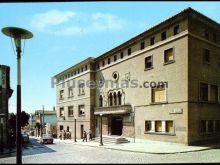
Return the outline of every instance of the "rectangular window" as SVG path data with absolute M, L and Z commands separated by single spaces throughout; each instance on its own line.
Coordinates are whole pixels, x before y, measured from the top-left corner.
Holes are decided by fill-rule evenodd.
M 124 55 L 122 51 L 120 54 L 120 58 L 123 59 Z
M 155 132 L 162 132 L 162 122 L 160 121 L 155 121 Z
M 209 40 L 209 32 L 206 30 L 205 29 L 204 35 L 207 40 Z
M 88 67 L 87 69 L 87 65 L 85 65 L 85 69 L 87 72 Z
M 80 69 L 78 67 L 78 75 L 80 73 Z
M 140 48 L 141 50 L 145 48 L 145 42 L 143 42 L 145 41 L 141 42 Z
M 60 108 L 60 117 L 63 117 L 64 115 L 64 108 L 62 108 L 64 107 Z
M 206 133 L 206 120 L 201 120 L 201 124 L 200 129 L 201 133 Z
M 220 120 L 215 120 L 215 132 L 220 132 Z
M 77 74 L 75 69 L 74 74 L 75 76 Z
M 83 66 L 81 69 L 81 72 L 85 71 L 84 70 Z
M 79 105 L 79 115 L 81 116 L 85 115 L 85 106 L 83 105 Z
M 63 100 L 64 98 L 64 90 L 60 90 L 60 100 Z
M 218 86 L 214 85 L 211 85 L 211 89 L 209 90 L 211 90 L 210 95 L 210 101 L 214 102 L 218 102 Z
M 73 97 L 73 88 L 71 87 L 72 88 L 68 88 L 68 97 Z
M 174 35 L 176 35 L 180 33 L 180 30 L 179 25 L 176 25 L 174 28 Z
M 79 85 L 79 95 L 84 95 L 85 93 L 85 85 L 86 84 L 82 83 L 80 84 Z
M 106 66 L 105 65 L 105 61 L 102 61 L 102 67 Z
M 73 106 L 69 106 L 68 109 L 68 116 L 74 116 L 73 111 Z
M 217 37 L 215 32 L 213 35 L 213 40 L 216 44 L 217 40 Z
M 60 125 L 60 131 L 64 130 L 63 129 L 63 125 Z
M 155 37 L 151 37 L 150 40 L 150 45 L 154 45 L 155 43 Z
M 145 60 L 145 69 L 149 69 L 153 67 L 153 56 L 148 56 L 150 57 L 146 57 Z
M 167 63 L 174 62 L 174 55 L 173 48 L 171 48 L 164 51 L 164 63 L 166 64 Z
M 108 64 L 112 63 L 111 62 L 111 59 L 109 57 L 108 59 Z
M 145 121 L 145 131 L 147 132 L 151 131 L 152 128 L 151 121 Z
M 131 55 L 131 49 L 130 47 L 127 51 L 127 54 L 130 55 Z
M 210 51 L 208 49 L 204 49 L 203 52 L 203 62 L 206 63 L 210 63 Z
M 114 61 L 117 61 L 117 55 L 114 56 Z
M 161 41 L 165 40 L 166 38 L 166 32 L 162 32 L 164 33 L 161 33 Z
M 169 133 L 173 133 L 174 132 L 174 128 L 173 121 L 166 121 L 166 132 Z
M 208 101 L 208 84 L 204 83 L 200 83 L 200 101 Z
M 100 66 L 98 62 L 97 67 L 97 69 L 100 69 Z
M 164 86 L 159 86 L 155 88 L 152 88 L 152 103 L 156 103 L 165 102 L 166 100 L 166 90 Z
M 210 133 L 214 132 L 214 121 L 212 120 L 208 120 L 208 132 Z

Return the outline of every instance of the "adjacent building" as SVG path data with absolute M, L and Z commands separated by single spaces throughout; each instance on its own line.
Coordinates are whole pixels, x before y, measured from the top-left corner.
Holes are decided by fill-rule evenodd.
M 100 135 L 100 119 L 102 115 L 102 133 L 108 135 L 116 135 L 144 139 L 183 143 L 189 145 L 204 142 L 211 142 L 220 138 L 220 31 L 220 24 L 198 12 L 191 8 L 187 8 L 181 12 L 116 47 L 109 51 L 95 58 L 89 58 L 56 75 L 57 104 L 58 130 L 69 129 L 74 130 L 76 121 L 76 134 L 78 138 L 82 137 L 82 131 L 90 129 L 94 132 L 94 136 Z M 96 88 L 92 82 L 96 82 Z
M 1 150 L 7 147 L 8 139 L 9 135 L 8 128 L 8 118 L 9 114 L 8 109 L 8 103 L 9 99 L 11 96 L 13 92 L 13 91 L 10 87 L 10 67 L 4 65 L 0 65 L 0 148 Z

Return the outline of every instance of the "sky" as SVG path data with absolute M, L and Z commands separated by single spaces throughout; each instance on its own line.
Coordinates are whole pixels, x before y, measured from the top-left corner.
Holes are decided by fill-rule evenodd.
M 0 29 L 11 26 L 23 28 L 32 32 L 34 36 L 32 39 L 26 40 L 22 57 L 21 77 L 22 91 L 22 110 L 31 113 L 38 109 L 42 109 L 43 104 L 45 109 L 52 110 L 56 103 L 56 89 L 51 87 L 51 80 L 53 76 L 66 69 L 89 57 L 97 57 L 106 52 L 155 25 L 178 13 L 186 8 L 191 7 L 209 17 L 217 22 L 220 22 L 220 2 L 133 2 L 66 2 L 22 3 L 0 3 Z M 16 112 L 16 101 L 17 67 L 16 56 L 11 39 L 0 32 L 0 64 L 10 66 L 11 70 L 11 88 L 15 90 L 9 102 L 9 112 Z

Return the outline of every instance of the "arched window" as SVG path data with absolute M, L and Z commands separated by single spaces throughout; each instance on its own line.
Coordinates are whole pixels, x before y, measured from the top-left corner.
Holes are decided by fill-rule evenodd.
M 100 95 L 99 100 L 99 106 L 102 107 L 103 107 L 103 99 L 102 95 Z
M 117 95 L 115 91 L 113 96 L 114 98 L 114 105 L 117 105 Z
M 122 101 L 121 98 L 122 100 L 122 95 L 120 91 L 118 93 L 118 105 L 121 105 Z
M 113 100 L 112 93 L 110 93 L 109 98 L 109 105 L 112 106 Z

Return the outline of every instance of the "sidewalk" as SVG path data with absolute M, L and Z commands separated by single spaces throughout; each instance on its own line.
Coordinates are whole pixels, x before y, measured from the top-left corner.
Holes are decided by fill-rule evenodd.
M 116 150 L 132 152 L 146 153 L 153 154 L 172 154 L 181 153 L 194 152 L 212 149 L 216 148 L 220 148 L 220 143 L 204 146 L 189 146 L 182 144 L 173 143 L 167 142 L 162 142 L 156 141 L 144 140 L 136 139 L 134 144 L 134 140 L 130 139 L 129 138 L 130 143 L 114 144 L 105 144 L 105 142 L 103 142 L 103 146 L 100 146 L 98 142 L 91 141 L 83 142 L 82 143 L 82 139 L 78 139 L 76 143 L 72 140 L 65 140 L 55 139 L 54 143 L 59 142 L 61 142 L 68 143 L 76 145 L 82 145 L 86 146 L 102 148 Z

